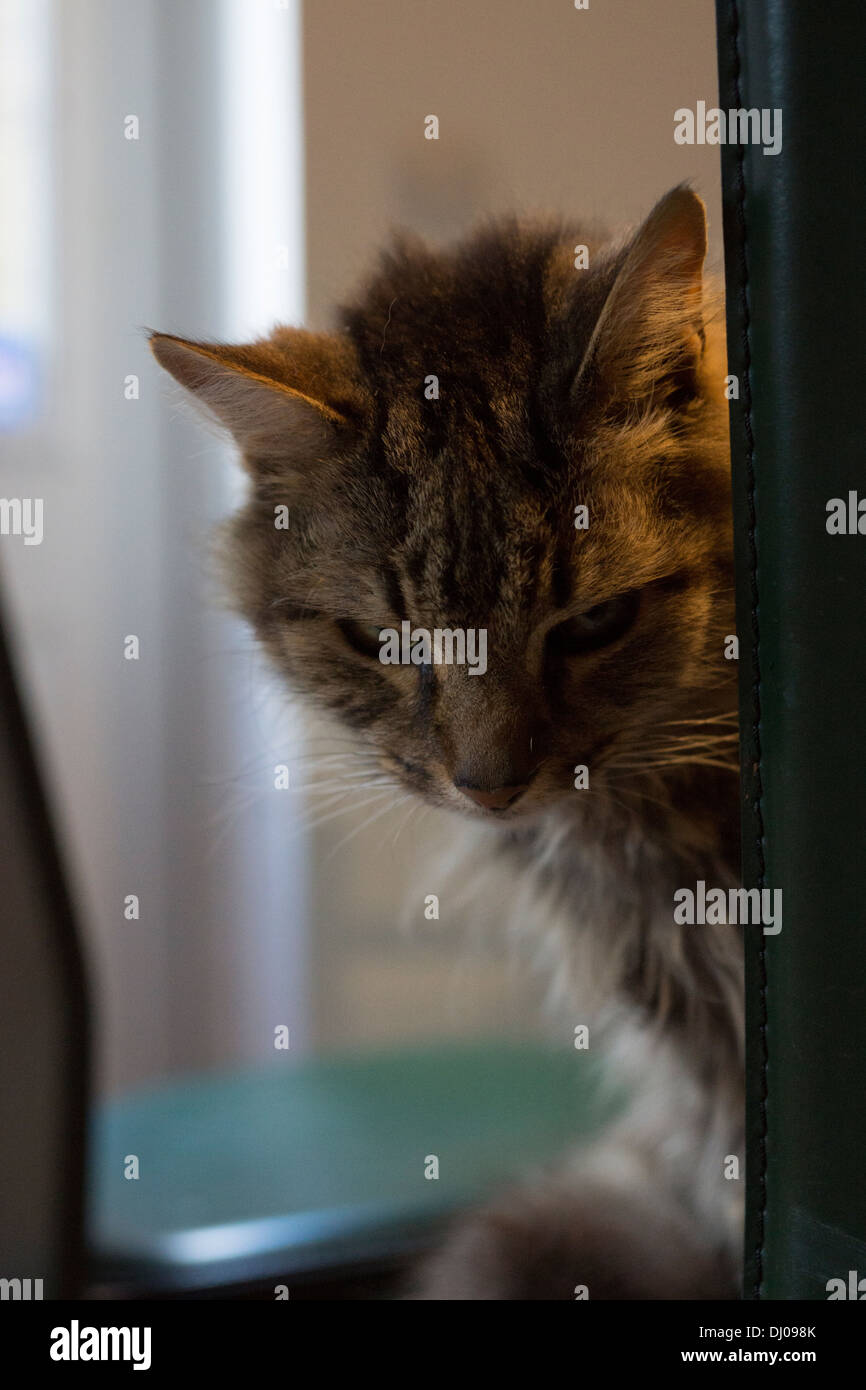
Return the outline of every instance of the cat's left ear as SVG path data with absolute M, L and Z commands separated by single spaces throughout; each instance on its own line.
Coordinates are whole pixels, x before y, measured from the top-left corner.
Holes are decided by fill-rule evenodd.
M 231 432 L 251 474 L 287 468 L 305 473 L 352 438 L 364 416 L 366 400 L 357 380 L 352 348 L 348 341 L 335 335 L 280 328 L 268 339 L 240 346 L 191 342 L 171 335 L 153 333 L 149 342 L 157 362 L 194 396 L 206 413 Z
M 603 399 L 628 404 L 649 400 L 676 408 L 697 395 L 697 373 L 704 347 L 702 277 L 707 245 L 705 205 L 688 187 L 676 187 L 659 201 L 632 239 L 603 307 L 574 384 L 575 399 L 580 399 L 587 392 L 600 393 Z

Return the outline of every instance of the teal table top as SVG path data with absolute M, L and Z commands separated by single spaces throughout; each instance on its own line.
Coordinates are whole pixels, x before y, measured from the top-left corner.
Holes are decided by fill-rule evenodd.
M 599 1066 L 587 1052 L 497 1041 L 274 1063 L 247 1074 L 196 1076 L 126 1096 L 97 1111 L 92 1139 L 91 1242 L 97 1267 L 118 1278 L 131 1273 L 175 1285 L 234 1281 L 252 1272 L 296 1273 L 342 1264 L 410 1245 L 450 1214 L 555 1158 L 599 1126 L 614 1106 L 602 1087 Z

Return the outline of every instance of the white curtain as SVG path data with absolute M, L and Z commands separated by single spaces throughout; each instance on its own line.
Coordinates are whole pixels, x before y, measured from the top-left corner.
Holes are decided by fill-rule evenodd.
M 6 69 L 27 72 L 0 100 L 3 172 L 28 171 L 24 201 L 3 193 L 2 248 L 17 250 L 16 268 L 0 282 L 0 337 L 33 341 L 42 368 L 34 413 L 4 428 L 0 495 L 44 499 L 44 540 L 37 547 L 3 536 L 0 565 L 56 807 L 90 945 L 96 987 L 100 1080 L 111 1091 L 177 1071 L 273 1059 L 275 1026 L 289 1025 L 293 1050 L 303 1051 L 309 1039 L 308 897 L 303 838 L 284 830 L 296 817 L 291 794 L 274 790 L 274 764 L 292 761 L 300 735 L 271 697 L 243 628 L 223 612 L 208 567 L 208 534 L 237 498 L 239 478 L 224 445 L 201 432 L 150 358 L 143 327 L 214 338 L 236 338 L 303 315 L 303 192 L 299 4 L 259 0 L 2 0 Z M 124 640 L 139 638 L 139 660 L 124 659 Z M 129 895 L 139 898 L 139 919 L 124 915 Z

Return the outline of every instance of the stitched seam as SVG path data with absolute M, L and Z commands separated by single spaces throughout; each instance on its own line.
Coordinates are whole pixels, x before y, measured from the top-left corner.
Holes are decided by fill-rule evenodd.
M 744 406 L 743 417 L 746 452 L 749 575 L 750 580 L 754 714 L 752 733 L 754 756 L 753 812 L 755 817 L 758 887 L 763 888 L 766 877 L 761 734 L 761 684 L 757 531 L 751 376 L 751 327 L 747 241 L 745 157 L 743 144 L 737 148 L 737 206 L 740 235 L 740 303 L 742 319 L 744 376 L 743 391 Z M 763 1292 L 765 1263 L 765 1238 L 767 1219 L 768 1055 L 768 983 L 766 957 L 766 939 L 762 933 L 758 950 L 760 1064 L 758 1182 L 759 1201 L 756 1236 L 754 1298 L 760 1299 Z M 740 24 L 737 0 L 731 0 L 731 34 L 734 63 L 734 82 L 737 108 L 743 107 L 741 88 Z

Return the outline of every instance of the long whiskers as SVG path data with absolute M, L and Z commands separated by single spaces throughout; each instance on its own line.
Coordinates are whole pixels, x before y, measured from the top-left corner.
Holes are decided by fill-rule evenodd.
M 646 732 L 640 742 L 615 749 L 604 765 L 605 781 L 613 783 L 642 776 L 658 776 L 663 773 L 701 768 L 736 772 L 738 765 L 739 733 L 737 727 L 726 727 L 736 724 L 736 712 L 726 712 L 718 715 L 696 718 L 678 718 L 664 721 Z

